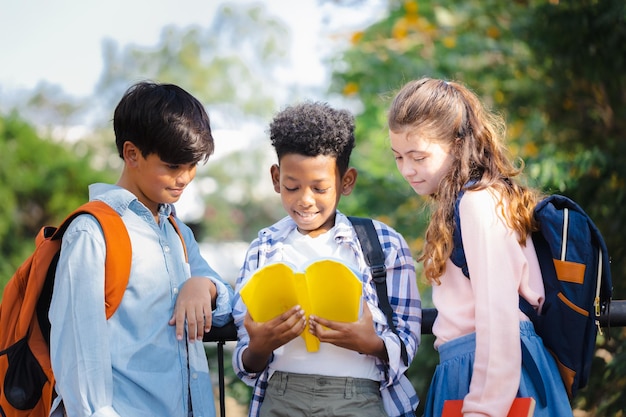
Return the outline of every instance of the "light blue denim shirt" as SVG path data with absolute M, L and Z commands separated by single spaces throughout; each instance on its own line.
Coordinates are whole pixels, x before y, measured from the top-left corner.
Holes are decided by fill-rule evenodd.
M 127 228 L 132 243 L 132 265 L 128 286 L 119 307 L 108 321 L 105 316 L 104 301 L 104 270 L 105 244 L 100 226 L 91 215 L 81 215 L 72 222 L 64 235 L 49 314 L 51 325 L 51 359 L 56 381 L 56 390 L 59 395 L 52 406 L 62 412 L 61 399 L 67 415 L 78 416 L 187 417 L 191 415 L 190 404 L 195 417 L 213 417 L 215 413 L 213 394 L 204 346 L 201 341 L 190 343 L 186 337 L 180 342 L 176 339 L 174 326 L 167 324 L 173 313 L 177 294 L 190 276 L 202 276 L 215 282 L 218 291 L 217 308 L 213 312 L 213 326 L 223 326 L 231 317 L 232 288 L 223 281 L 201 256 L 191 229 L 181 222 L 177 222 L 185 241 L 189 263 L 185 262 L 181 240 L 167 218 L 173 207 L 161 205 L 158 225 L 150 212 L 131 192 L 113 185 L 95 184 L 90 187 L 90 199 L 102 200 L 112 206 L 121 216 Z

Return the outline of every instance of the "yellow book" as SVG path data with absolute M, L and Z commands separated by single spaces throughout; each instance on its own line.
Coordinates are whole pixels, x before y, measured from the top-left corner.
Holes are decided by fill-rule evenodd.
M 286 261 L 265 265 L 254 273 L 240 290 L 240 294 L 252 318 L 258 322 L 268 321 L 285 312 L 297 304 L 304 310 L 307 321 L 307 326 L 302 334 L 309 352 L 316 352 L 319 348 L 319 339 L 309 333 L 308 324 L 310 314 L 333 321 L 350 322 L 357 321 L 361 310 L 362 282 L 353 270 L 338 260 L 326 258 L 315 260 L 309 263 L 300 271 Z

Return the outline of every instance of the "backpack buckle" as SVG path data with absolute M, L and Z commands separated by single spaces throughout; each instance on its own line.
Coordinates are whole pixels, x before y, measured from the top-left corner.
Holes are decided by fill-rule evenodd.
M 375 283 L 384 283 L 386 280 L 386 267 L 384 264 L 380 265 L 371 266 L 370 269 L 372 276 L 373 279 Z

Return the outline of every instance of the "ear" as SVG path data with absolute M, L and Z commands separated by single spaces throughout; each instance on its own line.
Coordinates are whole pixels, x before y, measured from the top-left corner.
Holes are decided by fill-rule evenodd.
M 341 187 L 341 194 L 347 196 L 351 193 L 355 185 L 358 173 L 356 169 L 350 166 L 343 177 L 341 181 L 342 182 Z
M 138 161 L 141 154 L 140 150 L 130 141 L 126 141 L 123 145 L 123 150 L 122 152 L 123 158 L 126 164 L 132 166 L 136 166 Z
M 280 168 L 278 164 L 273 164 L 270 169 L 270 173 L 275 192 L 280 194 Z

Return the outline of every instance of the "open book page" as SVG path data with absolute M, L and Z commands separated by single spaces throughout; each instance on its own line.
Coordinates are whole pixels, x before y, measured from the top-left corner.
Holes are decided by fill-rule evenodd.
M 358 274 L 339 260 L 328 258 L 312 260 L 301 271 L 285 261 L 266 265 L 255 272 L 244 285 L 240 291 L 241 296 L 251 316 L 255 321 L 262 322 L 270 320 L 283 313 L 296 305 L 300 305 L 304 310 L 307 321 L 310 314 L 333 321 L 352 322 L 357 321 L 361 310 L 362 282 Z M 308 352 L 316 352 L 319 348 L 319 340 L 308 332 L 308 322 L 302 336 L 305 340 Z

